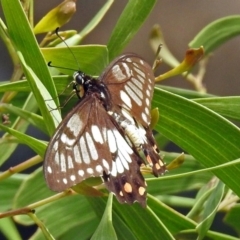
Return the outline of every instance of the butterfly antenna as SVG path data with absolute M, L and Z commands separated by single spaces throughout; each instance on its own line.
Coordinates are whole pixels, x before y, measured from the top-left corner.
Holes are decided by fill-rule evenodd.
M 80 71 L 80 65 L 78 60 L 74 54 L 71 49 L 63 38 L 60 36 L 59 31 L 59 27 L 57 27 L 55 31 L 56 35 L 59 37 L 69 50 L 70 51 L 78 66 L 78 70 Z M 67 68 L 63 68 L 61 69 L 65 69 Z
M 159 56 L 160 52 L 162 48 L 163 44 L 159 44 L 158 48 L 157 49 L 154 62 L 152 68 L 152 69 L 154 72 L 157 68 L 162 62 L 162 60 Z
M 61 67 L 53 65 L 52 66 L 52 62 L 50 60 L 47 65 L 50 67 L 56 67 L 54 68 L 64 69 L 76 71 L 76 69 L 69 68 Z

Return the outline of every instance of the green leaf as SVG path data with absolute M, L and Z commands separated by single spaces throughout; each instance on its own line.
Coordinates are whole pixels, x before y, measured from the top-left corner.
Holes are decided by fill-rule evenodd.
M 31 148 L 39 155 L 43 157 L 47 146 L 48 145 L 42 142 L 43 141 L 38 140 L 35 138 L 29 136 L 23 133 L 17 131 L 11 128 L 7 127 L 2 124 L 0 124 L 0 128 L 9 133 L 13 136 L 17 138 L 19 142 L 20 143 L 25 144 Z
M 12 113 L 24 119 L 34 126 L 38 128 L 42 131 L 47 134 L 48 133 L 46 127 L 45 122 L 44 124 L 43 118 L 36 114 L 22 109 L 9 104 L 1 104 L 0 107 L 0 111 L 4 111 L 5 112 Z
M 172 87 L 170 86 L 158 85 L 156 86 L 162 89 L 170 92 L 184 97 L 189 99 L 200 98 L 206 98 L 213 97 L 215 96 L 207 93 L 203 93 L 191 90 L 180 88 Z
M 229 236 L 231 235 L 224 234 L 217 232 L 209 231 L 205 237 L 204 240 L 237 240 L 240 238 Z M 198 235 L 196 232 L 195 228 L 194 230 L 190 230 L 181 232 L 175 235 L 175 238 L 178 239 L 197 239 Z
M 118 239 L 136 239 L 132 231 L 118 214 L 113 210 L 112 215 L 113 213 L 113 223 L 115 230 L 117 234 Z M 104 210 L 106 207 L 107 202 L 106 197 L 104 198 L 93 198 L 87 197 L 88 200 L 95 212 L 99 220 L 100 219 L 101 219 L 104 212 Z
M 29 92 L 30 90 L 30 88 L 28 82 L 25 80 L 21 80 L 23 81 L 11 82 L 1 82 L 0 85 L 0 92 L 15 91 L 25 92 Z
M 178 169 L 171 170 L 164 175 L 158 178 L 152 177 L 146 179 L 148 187 L 147 189 L 150 194 L 157 197 L 162 197 L 158 195 L 171 194 L 175 194 L 181 192 L 183 188 L 185 192 L 186 191 L 191 190 L 198 189 L 208 183 L 213 176 L 211 172 L 202 172 L 191 174 L 190 173 L 203 168 L 203 166 L 190 155 L 184 155 L 184 162 Z M 179 153 L 173 153 L 161 152 L 163 156 L 164 162 L 168 163 L 179 156 Z M 173 196 L 169 195 L 169 202 Z M 161 125 L 161 117 L 159 122 Z M 188 173 L 187 177 L 185 173 Z M 160 112 L 161 115 L 161 109 Z
M 104 239 L 102 240 L 108 239 L 110 240 L 117 239 L 117 237 L 114 229 L 112 223 L 112 203 L 113 193 L 109 194 L 108 201 L 103 215 L 101 221 L 92 237 L 91 236 L 91 240 L 95 240 L 95 239 L 99 240 Z
M 107 0 L 106 2 L 96 15 L 94 17 L 84 28 L 79 34 L 81 37 L 82 38 L 83 38 L 96 28 L 96 27 L 100 22 L 110 8 L 114 1 L 112 0 Z
M 203 99 L 205 98 L 199 99 L 195 99 L 193 100 L 205 106 L 222 115 L 226 117 L 240 121 L 240 113 L 239 109 L 240 103 L 240 97 L 236 96 L 232 96 L 228 97 L 215 97 L 209 98 Z
M 21 240 L 22 239 L 15 224 L 14 223 L 11 218 L 3 218 L 5 219 L 1 219 L 0 224 L 0 231 L 6 238 L 7 239 Z
M 45 87 L 32 70 L 31 68 L 26 65 L 25 61 L 22 56 L 19 52 L 19 57 L 23 65 L 24 71 L 25 74 L 28 80 L 30 86 L 38 103 L 38 105 L 40 109 L 44 119 L 47 123 L 46 126 L 50 135 L 52 135 L 55 131 L 55 129 L 61 120 L 61 117 L 59 111 L 49 112 L 53 109 L 57 109 L 57 107 L 54 101 L 48 91 Z M 53 117 L 50 115 L 54 113 Z
M 240 15 L 232 15 L 234 16 L 230 16 L 219 19 L 211 23 L 202 29 L 188 45 L 192 48 L 203 46 L 205 51 L 205 54 L 210 54 L 208 53 L 212 52 L 218 47 L 230 39 L 240 34 Z
M 158 218 L 162 220 L 163 223 L 168 230 L 171 234 L 175 234 L 183 230 L 190 229 L 194 229 L 196 225 L 196 223 L 192 220 L 179 213 L 173 209 L 169 207 L 152 196 L 148 194 L 148 205 L 154 212 Z
M 5 0 L 1 2 L 7 24 L 8 30 L 11 40 L 13 41 L 17 51 L 21 52 L 26 62 L 26 65 L 31 66 L 32 70 L 36 75 L 41 80 L 43 84 L 48 90 L 51 96 L 56 96 L 56 91 L 51 77 L 42 54 L 39 48 L 38 44 L 27 19 L 23 9 L 20 1 L 16 0 Z
M 203 216 L 203 220 L 198 224 L 197 228 L 196 228 L 199 234 L 198 240 L 199 240 L 203 239 L 207 232 L 210 228 L 211 226 L 218 209 L 218 207 L 221 202 L 224 192 L 224 185 L 220 180 L 211 193 L 209 198 L 207 200 L 205 206 L 204 204 Z
M 0 197 L 1 195 L 0 202 L 0 211 L 3 212 L 8 210 L 12 208 L 12 202 L 17 190 L 18 190 L 23 180 L 24 180 L 26 176 L 25 174 L 21 174 L 17 173 L 19 174 L 15 174 L 9 178 L 5 179 L 0 182 Z
M 109 52 L 109 56 L 110 62 L 115 57 L 121 53 L 122 51 L 137 32 L 144 22 L 152 10 L 156 2 L 156 0 L 130 0 L 128 2 L 112 32 L 108 44 L 107 44 Z
M 130 206 L 126 204 L 121 205 L 115 201 L 114 202 L 114 210 L 118 216 L 119 216 L 132 232 L 137 239 L 174 239 L 171 235 L 167 228 L 165 227 L 163 222 L 161 221 L 164 219 L 160 219 L 153 210 L 154 209 L 148 208 L 150 207 L 144 208 L 143 208 L 137 203 Z M 153 231 L 152 229 L 157 229 L 157 231 Z
M 12 139 L 11 134 L 10 136 L 7 132 L 0 140 L 0 146 L 1 144 L 0 151 L 0 164 L 1 164 L 6 161 L 9 157 L 13 153 L 17 146 L 16 141 L 11 141 Z M 35 112 L 37 108 L 36 100 L 35 99 L 32 94 L 30 94 L 25 101 L 24 105 L 23 105 L 22 109 L 25 110 L 32 112 Z M 21 132 L 25 132 L 26 131 L 29 124 L 29 123 L 22 119 L 19 120 L 17 117 L 17 120 L 12 124 L 12 128 L 13 128 L 17 131 Z M 7 148 L 6 146 L 5 144 L 7 144 Z
M 66 47 L 46 48 L 41 49 L 44 56 L 47 62 L 51 61 L 53 66 L 58 66 L 61 71 L 62 72 L 72 76 L 74 69 L 76 71 L 80 70 L 87 74 L 92 75 L 97 75 L 101 73 L 108 63 L 108 52 L 106 46 L 102 45 L 87 45 L 85 46 L 75 46 L 67 48 Z M 62 69 L 64 68 L 70 68 L 68 69 Z
M 233 227 L 238 234 L 239 236 L 240 234 L 239 224 L 240 218 L 240 205 L 238 202 L 236 205 L 229 209 L 231 210 L 227 213 L 225 219 L 224 217 L 224 222 L 225 222 L 229 225 Z
M 48 144 L 43 143 L 43 142 L 18 131 L 15 130 L 4 125 L 0 124 L 0 128 L 6 132 L 7 132 L 18 139 L 19 143 L 25 144 L 31 148 L 38 154 L 43 157 L 44 156 L 47 145 Z
M 57 239 L 89 239 L 93 233 L 97 226 L 98 221 L 96 218 L 95 214 L 84 196 L 78 195 L 69 196 L 61 199 L 60 198 L 53 202 L 44 202 L 44 199 L 52 196 L 53 192 L 48 189 L 44 180 L 42 168 L 38 168 L 34 173 L 28 175 L 22 183 L 14 198 L 12 208 L 17 209 L 42 200 L 42 205 L 36 208 L 36 214 L 38 218 L 42 220 L 42 221 L 53 236 Z M 13 218 L 19 223 L 26 225 L 32 225 L 33 223 L 29 217 L 24 215 L 18 215 Z M 42 233 L 39 229 L 32 237 L 33 240 L 43 239 Z M 61 237 L 65 235 L 65 238 Z
M 240 157 L 240 150 L 239 146 L 240 138 L 240 132 L 239 128 L 217 114 L 205 107 L 192 101 L 165 91 L 160 89 L 155 89 L 155 92 L 153 100 L 153 107 L 158 107 L 160 114 L 160 120 L 155 129 L 159 131 L 164 135 L 190 154 L 206 167 L 210 167 L 225 163 Z M 235 165 L 230 167 L 216 170 L 212 172 L 218 177 L 240 197 L 240 189 L 239 184 L 236 178 L 232 178 L 233 175 L 238 176 L 240 173 L 240 165 Z

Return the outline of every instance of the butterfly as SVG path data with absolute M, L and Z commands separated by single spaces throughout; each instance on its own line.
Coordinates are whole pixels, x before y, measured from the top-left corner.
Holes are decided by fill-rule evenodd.
M 146 206 L 146 182 L 140 171 L 140 167 L 147 164 L 152 167 L 153 174 L 157 177 L 165 173 L 166 169 L 165 165 L 159 155 L 159 150 L 151 130 L 149 126 L 151 119 L 150 111 L 154 88 L 154 77 L 153 72 L 149 64 L 136 54 L 130 53 L 121 55 L 117 58 L 109 65 L 98 79 L 94 79 L 80 71 L 75 72 L 73 76 L 75 84 L 74 88 L 80 100 L 77 104 L 67 115 L 60 124 L 50 141 L 46 152 L 43 166 L 45 179 L 48 186 L 51 190 L 59 192 L 63 191 L 73 186 L 90 177 L 101 177 L 107 189 L 114 194 L 119 202 L 131 204 L 137 201 L 144 207 Z

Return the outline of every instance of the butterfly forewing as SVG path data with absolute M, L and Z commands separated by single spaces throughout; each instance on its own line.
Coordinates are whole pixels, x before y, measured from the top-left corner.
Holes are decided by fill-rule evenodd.
M 154 84 L 155 82 L 153 72 L 149 64 L 147 63 L 141 58 L 135 54 L 125 54 L 113 61 L 101 76 L 99 79 L 104 82 L 110 91 L 113 103 L 126 109 L 130 112 L 132 116 L 144 126 L 149 126 L 150 122 L 150 114 L 152 95 L 153 97 Z
M 132 203 L 137 200 L 143 205 L 145 205 L 145 182 L 140 172 L 141 159 L 136 151 L 131 148 L 122 136 L 121 129 L 118 129 L 115 120 L 109 116 L 96 97 L 90 95 L 77 105 L 67 116 L 64 120 L 64 124 L 60 124 L 55 134 L 50 142 L 45 158 L 44 166 L 45 178 L 50 189 L 57 191 L 62 191 L 78 183 L 87 178 L 97 176 L 104 176 L 103 178 L 106 183 L 107 188 L 115 194 L 120 202 L 125 202 Z M 134 194 L 137 192 L 139 192 L 137 199 Z

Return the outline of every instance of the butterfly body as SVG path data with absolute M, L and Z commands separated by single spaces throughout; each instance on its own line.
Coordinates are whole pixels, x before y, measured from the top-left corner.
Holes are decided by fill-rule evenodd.
M 157 176 L 165 172 L 165 166 L 159 156 L 159 151 L 156 145 L 152 132 L 149 127 L 150 121 L 150 103 L 153 95 L 154 77 L 150 66 L 138 56 L 134 54 L 127 54 L 121 56 L 112 62 L 98 79 L 92 78 L 79 71 L 74 74 L 75 83 L 74 88 L 81 101 L 69 112 L 57 129 L 49 144 L 48 148 L 45 155 L 44 168 L 44 175 L 49 188 L 55 191 L 62 191 L 79 183 L 85 179 L 91 177 L 101 176 L 108 190 L 115 194 L 119 202 L 131 204 L 137 200 L 142 206 L 146 206 L 146 183 L 140 171 L 140 166 L 145 162 L 138 152 L 142 150 L 146 157 L 147 162 L 152 166 L 154 175 Z M 79 87 L 83 89 L 83 95 L 79 94 Z

